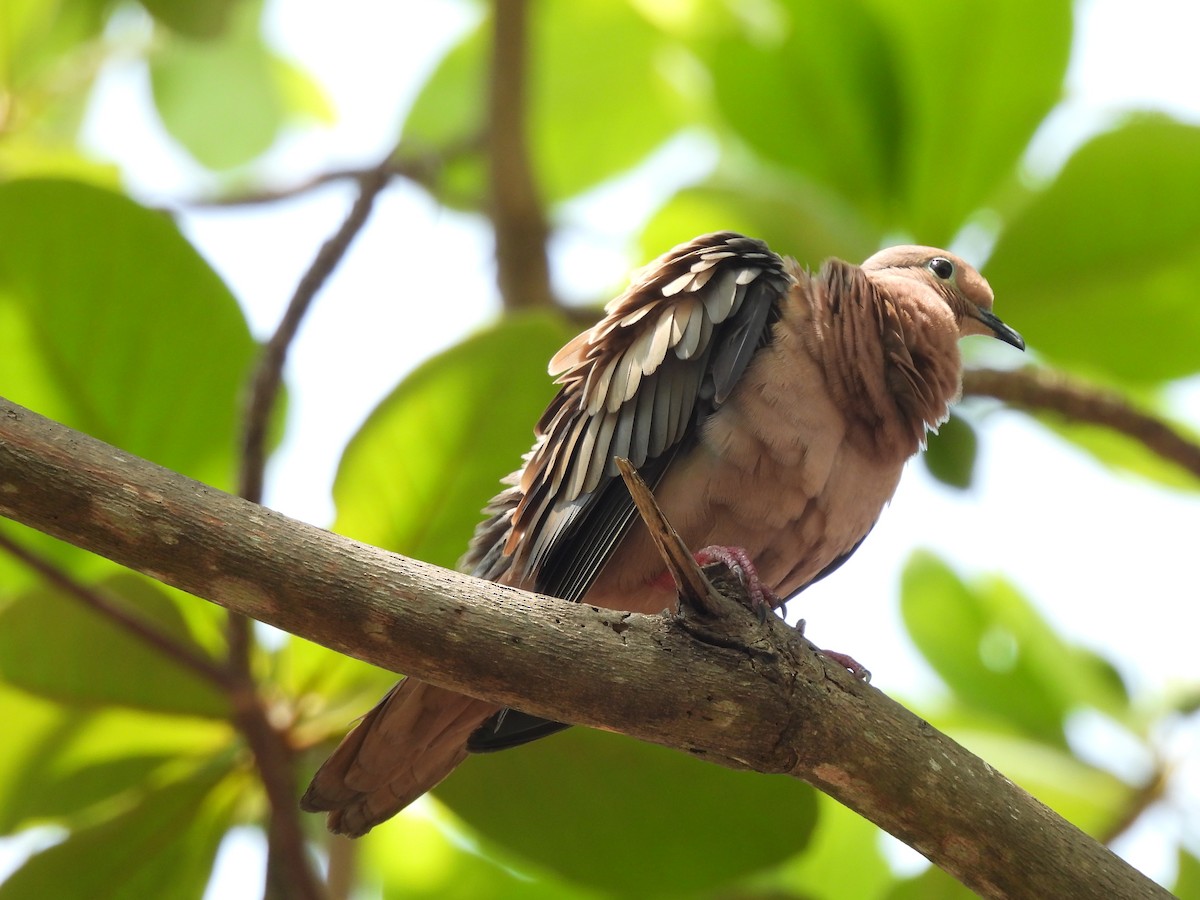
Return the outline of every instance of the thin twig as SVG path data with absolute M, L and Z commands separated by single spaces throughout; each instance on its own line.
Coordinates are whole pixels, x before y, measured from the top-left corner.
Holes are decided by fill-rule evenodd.
M 488 96 L 488 141 L 492 222 L 494 227 L 498 285 L 506 309 L 552 308 L 556 305 L 550 282 L 547 252 L 548 227 L 530 161 L 526 133 L 527 120 L 528 0 L 496 0 L 493 6 L 492 54 Z
M 434 152 L 397 154 L 374 166 L 331 169 L 289 186 L 276 189 L 262 189 L 249 193 L 195 198 L 182 204 L 190 208 L 226 208 L 267 204 L 289 200 L 333 183 L 350 180 L 360 183 L 382 170 L 388 179 L 402 178 L 433 192 L 437 186 L 438 177 L 448 164 L 468 154 L 479 152 L 484 144 L 482 135 L 475 135 L 459 142 L 452 142 Z
M 381 170 L 378 165 L 365 168 L 350 168 L 332 169 L 315 175 L 307 179 L 283 188 L 258 190 L 252 193 L 198 198 L 189 201 L 185 204 L 191 208 L 227 208 L 267 204 L 292 199 L 327 185 L 343 181 L 355 181 L 361 183 Z M 428 160 L 402 161 L 389 161 L 385 168 L 385 174 L 389 177 L 403 177 L 422 185 L 427 185 L 432 181 L 433 164 Z
M 1096 839 L 1108 847 L 1137 823 L 1148 809 L 1163 798 L 1170 783 L 1170 769 L 1160 761 L 1151 778 L 1134 793 L 1120 816 Z
M 338 230 L 322 247 L 299 283 L 275 333 L 264 347 L 257 370 L 254 375 L 246 411 L 242 448 L 242 465 L 239 489 L 240 496 L 255 502 L 261 502 L 266 439 L 270 416 L 282 382 L 282 373 L 289 347 L 312 301 L 366 222 L 377 198 L 388 182 L 389 159 L 360 177 L 360 192 L 346 219 Z
M 227 690 L 232 682 L 224 668 L 195 649 L 148 621 L 114 603 L 99 591 L 78 582 L 48 560 L 0 533 L 0 548 L 38 573 L 48 582 L 98 614 L 136 637 L 171 661 L 189 670 L 223 690 Z
M 1029 411 L 1042 411 L 1055 413 L 1070 421 L 1099 425 L 1121 433 L 1137 441 L 1157 455 L 1182 467 L 1200 478 L 1200 443 L 1185 436 L 1162 419 L 1134 408 L 1127 400 L 1118 394 L 1046 369 L 1026 368 L 1011 371 L 988 369 L 967 370 L 964 375 L 964 395 L 991 397 Z

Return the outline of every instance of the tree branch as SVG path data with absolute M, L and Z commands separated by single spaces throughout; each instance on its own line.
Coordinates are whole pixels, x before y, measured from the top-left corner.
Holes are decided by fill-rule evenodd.
M 316 295 L 366 222 L 379 194 L 387 185 L 390 160 L 385 160 L 361 178 L 359 194 L 347 217 L 336 233 L 325 243 L 302 278 L 276 331 L 264 348 L 251 384 L 250 395 L 247 405 L 242 446 L 242 469 L 238 492 L 245 498 L 256 501 L 261 500 L 266 438 L 270 415 L 282 381 L 282 373 L 288 350 L 303 318 Z
M 382 171 L 388 180 L 395 177 L 401 177 L 427 188 L 432 182 L 441 165 L 440 159 L 419 159 L 389 159 L 386 163 L 363 168 L 340 168 L 322 172 L 288 187 L 258 190 L 252 193 L 201 198 L 185 201 L 186 205 L 192 208 L 226 208 L 267 204 L 292 199 L 320 188 L 341 181 L 354 181 L 362 184 Z
M 527 86 L 527 0 L 495 0 L 493 7 L 493 35 L 488 100 L 488 142 L 491 196 L 490 213 L 494 228 L 498 287 L 507 310 L 555 307 L 546 249 L 548 229 L 530 162 L 526 138 Z
M 964 372 L 963 395 L 986 396 L 1001 400 L 1012 406 L 1034 412 L 1052 412 L 1072 421 L 1094 424 L 1119 432 L 1137 441 L 1157 455 L 1182 467 L 1200 478 L 1200 443 L 1185 436 L 1162 419 L 1136 409 L 1120 395 L 1046 369 L 1025 368 L 1016 370 L 975 369 Z
M 183 201 L 183 205 L 193 208 L 223 208 L 266 204 L 288 200 L 336 182 L 350 180 L 362 183 L 381 169 L 388 179 L 403 178 L 431 192 L 436 189 L 439 175 L 448 164 L 465 155 L 479 152 L 483 144 L 482 135 L 476 135 L 429 152 L 413 152 L 412 148 L 400 148 L 383 163 L 368 167 L 339 168 L 320 173 L 287 187 L 257 190 L 250 193 L 205 197 Z
M 705 642 L 702 628 L 683 628 L 677 617 L 634 615 L 570 604 L 485 582 L 356 543 L 197 483 L 0 400 L 0 513 L 195 594 L 365 661 L 547 718 L 616 730 L 733 767 L 793 775 L 813 784 L 890 832 L 986 897 L 1166 897 L 1170 895 L 925 722 L 818 654 L 797 632 L 773 617 L 761 626 L 750 612 L 732 604 L 718 641 Z

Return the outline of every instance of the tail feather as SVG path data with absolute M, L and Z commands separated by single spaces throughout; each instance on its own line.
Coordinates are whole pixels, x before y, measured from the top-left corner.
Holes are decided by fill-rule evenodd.
M 318 771 L 302 799 L 300 807 L 309 812 L 326 811 L 329 830 L 357 838 L 390 817 L 439 783 L 466 757 L 468 736 L 501 707 L 412 679 L 402 680 L 361 720 Z

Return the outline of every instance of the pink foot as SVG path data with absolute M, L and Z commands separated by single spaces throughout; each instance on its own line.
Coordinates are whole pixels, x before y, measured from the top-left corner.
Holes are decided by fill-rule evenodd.
M 871 679 L 871 673 L 854 658 L 846 654 L 835 651 L 821 649 L 820 652 L 848 670 L 856 680 L 862 681 L 864 683 L 869 683 Z
M 735 574 L 745 587 L 750 599 L 750 608 L 759 615 L 761 620 L 765 620 L 767 611 L 781 605 L 781 601 L 773 591 L 761 582 L 756 568 L 745 549 L 738 547 L 731 547 L 715 545 L 703 548 L 693 555 L 698 565 L 704 566 L 721 562 Z
M 820 648 L 815 648 L 818 652 L 834 661 L 848 670 L 856 680 L 869 684 L 871 680 L 871 672 L 849 655 L 836 651 L 825 650 Z M 805 619 L 799 619 L 795 627 L 797 632 L 803 636 L 805 631 L 806 623 Z

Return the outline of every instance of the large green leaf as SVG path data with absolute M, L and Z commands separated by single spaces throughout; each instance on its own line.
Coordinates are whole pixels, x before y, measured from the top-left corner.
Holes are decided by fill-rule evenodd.
M 1200 128 L 1148 115 L 1092 140 L 1070 159 L 1056 180 L 1003 230 L 986 271 L 1004 306 L 1006 319 L 1020 329 L 1033 350 L 1065 366 L 1143 385 L 1184 376 L 1200 370 L 1200 304 L 1194 302 L 1200 269 Z
M 994 578 L 969 586 L 946 565 L 928 553 L 918 552 L 906 564 L 902 578 L 901 610 L 910 635 L 932 667 L 968 706 L 993 714 L 1029 735 L 1054 746 L 1065 747 L 1064 718 L 1074 709 L 1089 705 L 1120 717 L 1129 710 L 1124 688 L 1111 665 L 1088 651 L 1065 643 L 1017 590 L 1005 581 Z
M 552 3 L 538 6 L 530 19 L 528 65 L 528 141 L 538 186 L 545 199 L 555 201 L 570 197 L 637 164 L 682 125 L 684 101 L 662 64 L 667 40 L 628 3 L 609 0 L 577 0 L 568 4 Z M 484 135 L 492 22 L 486 18 L 447 54 L 415 102 L 404 125 L 404 152 L 421 153 L 432 149 L 457 148 Z M 439 173 L 441 193 L 449 202 L 481 205 L 486 182 L 482 156 L 475 155 Z
M 896 215 L 892 223 L 921 242 L 943 245 L 951 240 L 967 218 L 1015 178 L 1016 166 L 1040 122 L 1059 101 L 1072 43 L 1072 3 L 1068 0 L 918 0 L 867 0 L 886 33 L 903 106 L 899 111 L 900 146 L 895 189 Z
M 180 34 L 164 34 L 162 43 L 151 59 L 151 83 L 155 104 L 166 129 L 201 164 L 213 170 L 229 169 L 249 162 L 271 147 L 289 117 L 289 101 L 303 100 L 302 112 L 313 111 L 311 97 L 320 89 L 297 68 L 280 62 L 264 43 L 260 30 L 261 3 L 244 2 L 231 11 L 229 26 L 218 40 L 193 39 Z
M 798 172 L 840 195 L 878 228 L 885 223 L 899 168 L 900 112 L 902 105 L 887 35 L 861 0 L 832 3 L 797 0 L 777 5 L 781 18 L 766 29 L 749 25 L 744 31 L 732 30 L 700 46 L 711 75 L 720 112 L 742 140 L 767 159 Z
M 815 828 L 808 845 L 778 868 L 748 880 L 748 884 L 771 892 L 765 895 L 832 899 L 877 897 L 895 878 L 880 849 L 883 833 L 872 823 L 825 794 L 817 793 L 819 827 Z
M 180 34 L 199 39 L 217 38 L 226 31 L 236 6 L 246 0 L 183 0 L 140 0 L 141 4 L 157 21 Z
M 787 177 L 776 171 L 747 171 L 729 168 L 706 183 L 679 191 L 649 220 L 639 240 L 645 259 L 650 259 L 699 234 L 727 229 L 765 240 L 779 254 L 795 257 L 802 264 L 815 269 L 825 258 L 834 256 L 855 261 L 863 260 L 877 249 L 881 235 L 870 228 L 846 203 L 830 193 L 800 179 Z
M 45 93 L 64 90 L 60 67 L 74 56 L 76 64 L 85 68 L 73 72 L 75 78 L 96 64 L 86 62 L 87 55 L 95 52 L 88 42 L 103 30 L 107 12 L 106 3 L 88 0 L 6 0 L 0 13 L 3 29 L 0 33 L 0 83 L 6 96 L 10 118 L 5 127 L 21 124 L 18 116 L 11 116 L 15 107 L 26 113 L 49 99 Z M 36 84 L 40 96 L 28 98 L 28 107 L 23 93 Z M 82 85 L 72 84 L 71 88 L 86 87 L 91 79 L 84 79 Z
M 230 483 L 240 393 L 256 349 L 234 297 L 168 218 L 106 190 L 68 181 L 32 180 L 0 184 L 0 383 L 6 396 L 43 414 L 179 472 L 223 487 Z
M 0 715 L 10 728 L 0 760 L 0 834 L 8 834 L 25 825 L 50 822 L 69 825 L 89 824 L 128 807 L 143 795 L 148 783 L 182 760 L 200 761 L 233 745 L 233 731 L 225 722 L 158 715 L 117 708 L 89 711 L 59 705 L 0 685 Z
M 779 18 L 767 25 L 747 14 L 745 27 L 699 46 L 712 73 L 719 110 L 741 139 L 765 157 L 836 191 L 880 230 L 909 232 L 928 244 L 948 241 L 979 206 L 1014 177 L 1015 165 L 1039 122 L 1057 101 L 1071 43 L 1071 6 L 1063 0 L 1048 4 L 1030 0 L 1001 4 L 947 0 L 852 0 L 840 3 L 792 0 L 774 6 Z
M 973 711 L 954 708 L 948 713 L 935 713 L 928 716 L 930 723 L 950 734 L 965 746 L 1082 830 L 1096 836 L 1108 833 L 1121 821 L 1136 800 L 1137 790 L 1110 773 L 1086 762 L 1068 750 L 1017 734 L 1006 724 Z
M 635 165 L 681 126 L 686 99 L 672 83 L 663 66 L 666 45 L 662 35 L 635 11 L 636 4 L 606 0 L 576 0 L 570 3 L 549 3 L 536 7 L 538 15 L 532 20 L 533 55 L 531 109 L 534 121 L 532 149 L 539 182 L 551 200 L 569 197 Z
M 23 900 L 37 896 L 59 900 L 143 900 L 148 897 L 199 898 L 203 894 L 221 837 L 233 822 L 233 813 L 244 785 L 234 785 L 228 778 L 228 766 L 212 764 L 153 790 L 134 808 L 96 825 L 73 832 L 62 842 L 32 857 L 0 886 L 0 900 Z
M 378 877 L 385 900 L 560 900 L 598 899 L 607 895 L 571 884 L 544 870 L 532 871 L 526 864 L 522 871 L 515 871 L 515 863 L 489 846 L 483 849 L 460 833 L 447 833 L 451 828 L 423 815 L 406 814 L 398 816 L 376 828 L 359 842 L 371 874 L 364 878 L 364 887 L 374 887 L 371 876 Z M 443 813 L 441 819 L 451 818 Z
M 354 721 L 375 703 L 397 680 L 397 675 L 294 636 L 289 636 L 282 646 L 270 656 L 271 666 L 268 676 L 272 689 L 287 697 L 299 716 L 291 735 L 298 745 L 314 747 L 311 762 L 314 769 L 333 748 L 332 742 L 340 741 Z
M 33 588 L 0 610 L 0 676 L 13 685 L 48 698 L 79 705 L 113 704 L 177 714 L 222 717 L 228 714 L 227 700 L 217 687 L 124 628 L 84 606 L 80 601 L 51 588 Z M 202 655 L 170 597 L 152 582 L 127 574 L 121 574 L 94 589 L 115 605 L 152 626 L 188 651 Z
M 586 728 L 574 730 L 512 751 L 471 758 L 437 789 L 437 796 L 490 842 L 542 868 L 579 883 L 625 894 L 641 895 L 709 888 L 783 861 L 804 848 L 816 823 L 815 791 L 794 779 L 726 769 L 669 750 Z
M 1200 858 L 1181 848 L 1178 855 L 1179 861 L 1178 875 L 1173 889 L 1174 893 L 1179 900 L 1200 900 Z
M 1171 489 L 1194 491 L 1200 490 L 1200 478 L 1181 465 L 1164 458 L 1147 448 L 1145 444 L 1111 428 L 1074 422 L 1048 415 L 1040 417 L 1052 430 L 1116 471 L 1133 474 Z M 1191 428 L 1171 419 L 1169 414 L 1163 412 L 1155 414 L 1176 431 L 1194 442 L 1200 441 Z
M 882 895 L 883 900 L 970 900 L 978 896 L 941 869 L 931 866 L 919 875 L 904 880 Z
M 344 452 L 334 487 L 337 516 L 334 529 L 343 534 L 444 566 L 452 566 L 464 551 L 485 502 L 500 490 L 499 478 L 518 467 L 521 455 L 533 442 L 533 425 L 555 390 L 545 368 L 549 359 L 573 331 L 556 316 L 534 315 L 508 319 L 423 364 L 377 407 Z

